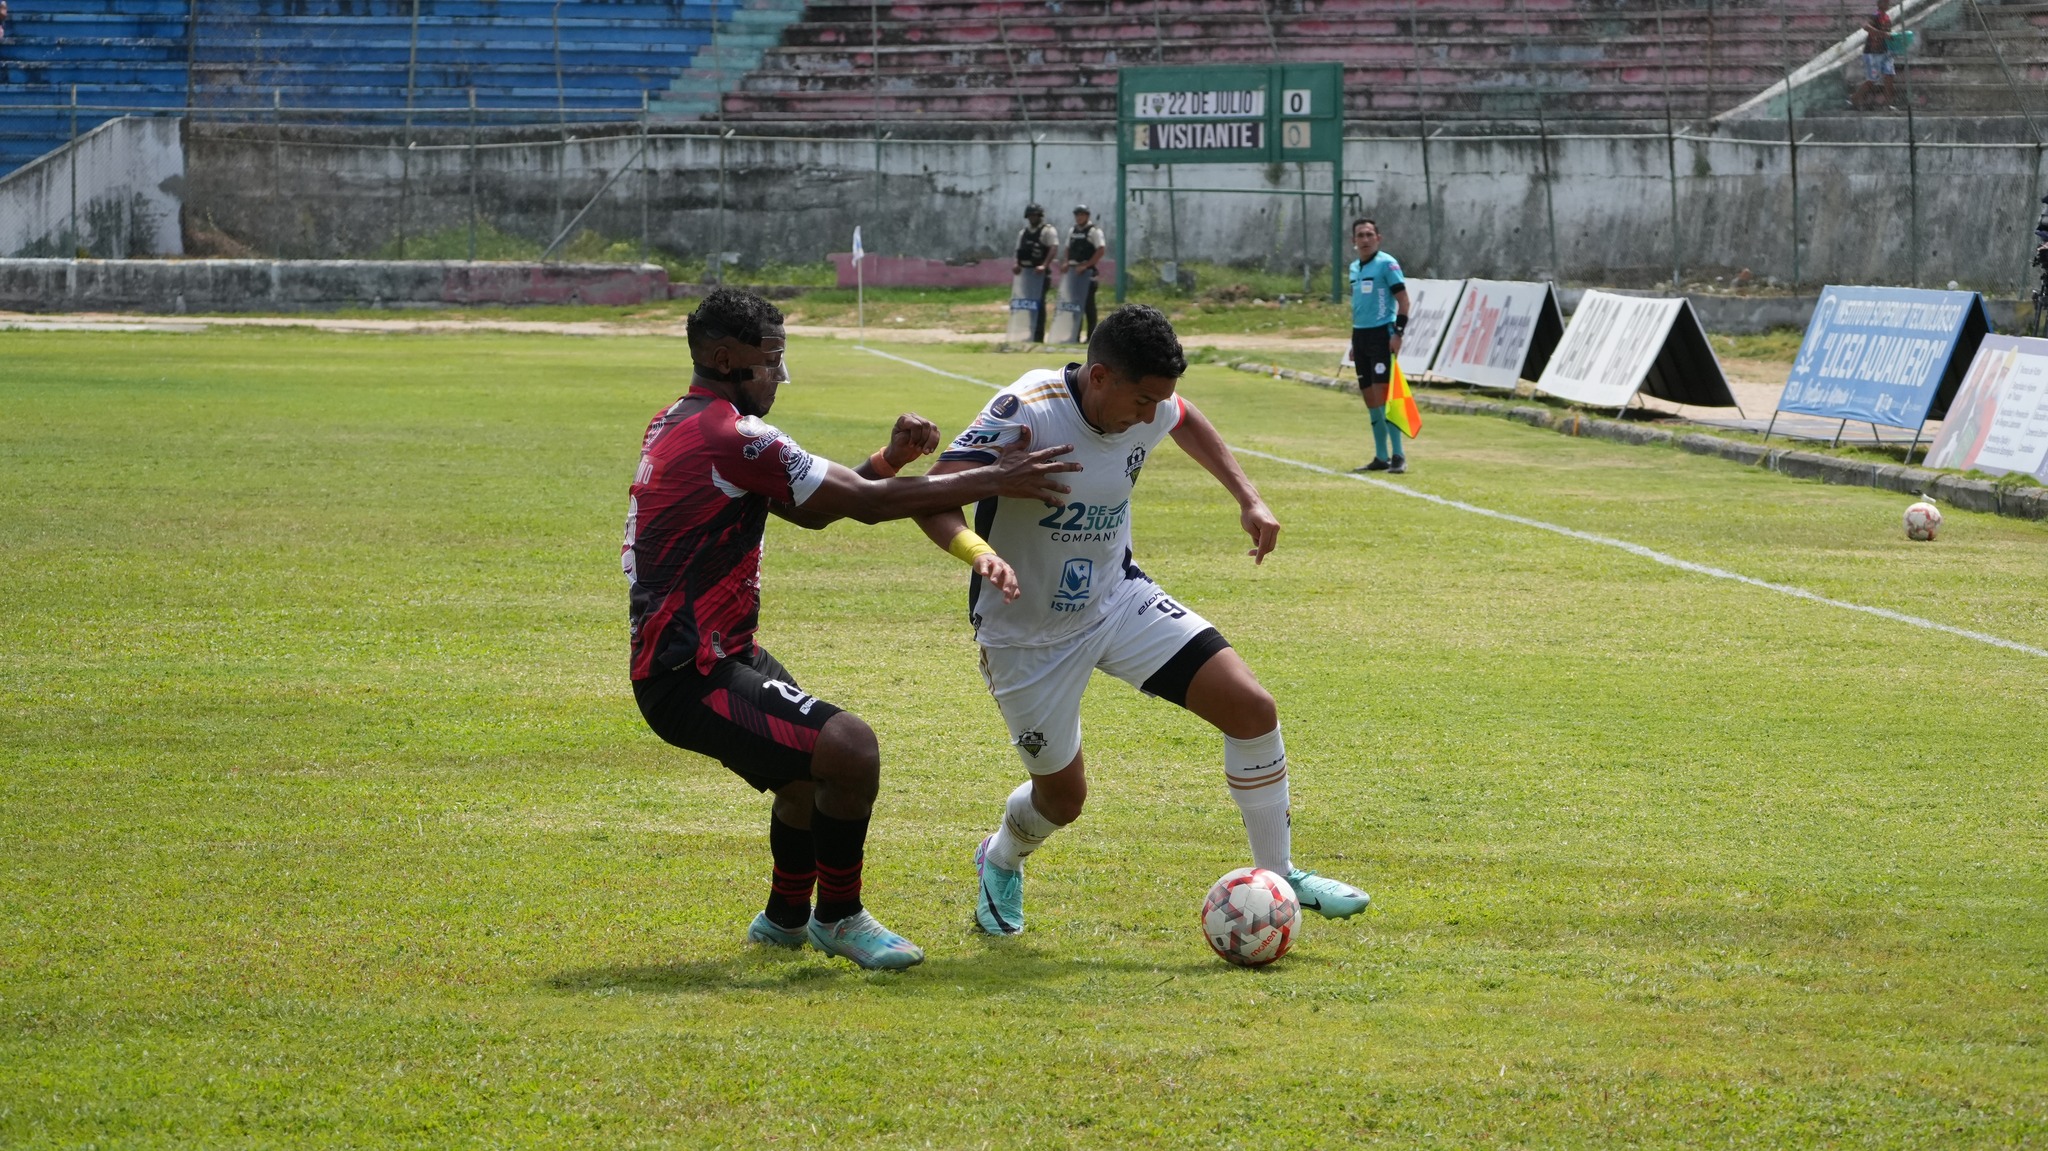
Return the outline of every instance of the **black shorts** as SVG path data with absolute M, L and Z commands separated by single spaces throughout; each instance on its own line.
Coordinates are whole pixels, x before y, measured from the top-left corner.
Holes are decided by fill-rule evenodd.
M 1353 328 L 1351 342 L 1353 363 L 1361 386 L 1384 385 L 1390 383 L 1391 346 L 1392 326 L 1381 326 L 1372 328 Z
M 726 658 L 700 677 L 692 666 L 658 673 L 633 685 L 637 703 L 651 730 L 670 744 L 714 758 L 758 790 L 768 791 L 787 783 L 811 779 L 812 753 L 823 726 L 843 709 L 803 692 L 785 668 L 758 645 L 749 655 Z

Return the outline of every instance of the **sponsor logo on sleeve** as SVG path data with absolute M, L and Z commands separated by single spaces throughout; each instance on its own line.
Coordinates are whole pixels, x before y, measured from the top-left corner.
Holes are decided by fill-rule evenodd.
M 960 449 L 978 449 L 995 445 L 1004 438 L 1002 429 L 975 428 L 971 426 L 952 442 L 954 447 Z
M 1016 413 L 1020 405 L 1018 397 L 1014 394 L 1004 394 L 997 397 L 990 407 L 990 414 L 999 419 L 1008 419 Z
M 780 459 L 789 483 L 792 488 L 800 486 L 816 464 L 814 457 L 790 441 L 783 438 Z
M 784 438 L 778 429 L 756 416 L 748 415 L 740 418 L 734 425 L 735 433 L 747 441 L 742 448 L 743 457 L 750 460 L 758 459 L 771 445 Z

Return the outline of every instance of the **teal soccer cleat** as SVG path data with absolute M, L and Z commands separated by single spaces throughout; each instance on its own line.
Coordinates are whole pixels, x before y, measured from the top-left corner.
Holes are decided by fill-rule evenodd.
M 815 946 L 829 955 L 847 958 L 861 968 L 872 970 L 893 970 L 907 968 L 923 962 L 925 955 L 921 948 L 880 924 L 869 912 L 863 910 L 830 924 L 819 923 L 814 917 L 808 927 L 808 936 Z
M 1021 870 L 1006 869 L 987 860 L 992 835 L 983 840 L 976 851 L 975 864 L 980 883 L 975 918 L 984 931 L 997 935 L 1015 935 L 1023 931 L 1022 894 L 1023 883 Z
M 767 945 L 791 949 L 801 948 L 806 938 L 805 928 L 784 928 L 772 921 L 765 912 L 758 913 L 746 932 L 746 939 L 749 943 Z
M 1286 879 L 1293 889 L 1302 908 L 1314 911 L 1328 919 L 1347 918 L 1365 909 L 1370 901 L 1369 895 L 1345 883 L 1296 868 L 1287 873 Z

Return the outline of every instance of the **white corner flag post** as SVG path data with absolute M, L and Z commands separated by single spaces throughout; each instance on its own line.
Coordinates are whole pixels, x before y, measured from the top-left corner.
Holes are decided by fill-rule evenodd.
M 852 259 L 856 270 L 857 286 L 857 316 L 859 328 L 859 342 L 864 346 L 865 340 L 864 307 L 864 288 L 863 251 L 860 226 L 856 226 L 852 240 Z

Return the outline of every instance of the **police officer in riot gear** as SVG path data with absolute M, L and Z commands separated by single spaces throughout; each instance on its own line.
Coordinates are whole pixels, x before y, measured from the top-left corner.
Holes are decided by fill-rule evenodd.
M 1096 268 L 1106 253 L 1106 238 L 1102 229 L 1092 223 L 1090 210 L 1084 203 L 1073 208 L 1074 224 L 1066 247 L 1064 272 L 1083 271 L 1090 276 L 1084 316 L 1085 323 L 1080 338 L 1085 343 L 1093 332 L 1096 322 L 1096 293 L 1099 275 Z
M 1032 343 L 1043 342 L 1045 335 L 1045 300 L 1051 277 L 1050 269 L 1058 246 L 1058 230 L 1044 221 L 1044 210 L 1041 205 L 1034 203 L 1027 206 L 1025 213 L 1026 224 L 1018 236 L 1013 275 L 1031 269 L 1040 272 L 1039 305 L 1033 319 Z

